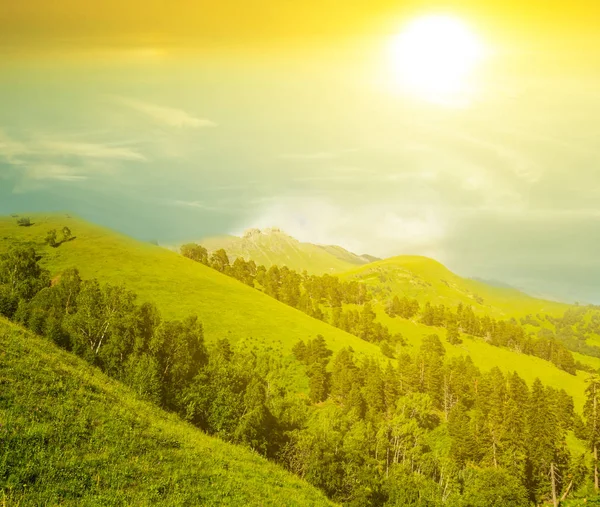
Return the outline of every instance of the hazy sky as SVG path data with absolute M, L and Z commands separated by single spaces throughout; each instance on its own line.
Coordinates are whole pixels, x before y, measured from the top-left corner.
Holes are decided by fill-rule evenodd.
M 301 240 L 340 244 L 357 252 L 383 256 L 415 252 L 433 256 L 461 274 L 502 280 L 540 294 L 600 303 L 600 37 L 600 1 L 466 2 L 313 0 L 199 1 L 3 1 L 0 10 L 0 213 L 66 210 L 134 236 L 168 243 L 276 224 Z M 413 18 L 437 13 L 456 15 L 471 27 L 489 51 L 477 70 L 475 91 L 460 105 L 437 104 L 404 92 L 397 86 L 389 49 L 393 39 Z

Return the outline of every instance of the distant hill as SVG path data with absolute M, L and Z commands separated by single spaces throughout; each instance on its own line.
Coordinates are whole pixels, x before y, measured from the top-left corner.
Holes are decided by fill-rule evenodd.
M 0 489 L 4 492 L 3 505 L 37 506 L 42 505 L 159 505 L 164 506 L 207 505 L 332 505 L 321 492 L 253 452 L 208 436 L 178 418 L 136 398 L 131 391 L 76 357 L 0 318 L 0 455 Z
M 221 248 L 225 249 L 231 258 L 241 257 L 269 267 L 273 265 L 287 266 L 291 269 L 301 272 L 305 270 L 311 274 L 338 273 L 351 269 L 356 266 L 367 264 L 378 258 L 367 255 L 358 255 L 348 251 L 341 247 L 330 245 L 319 245 L 300 242 L 277 228 L 248 229 L 242 237 L 232 236 L 221 236 L 204 238 L 197 241 L 211 252 Z
M 344 279 L 360 280 L 371 286 L 382 300 L 395 296 L 414 298 L 423 303 L 427 301 L 452 307 L 456 307 L 459 303 L 472 306 L 475 312 L 498 318 L 520 317 L 529 314 L 534 315 L 538 313 L 557 315 L 561 315 L 572 306 L 562 303 L 534 298 L 512 287 L 486 283 L 479 280 L 460 277 L 435 260 L 420 256 L 397 256 L 352 269 L 340 275 Z

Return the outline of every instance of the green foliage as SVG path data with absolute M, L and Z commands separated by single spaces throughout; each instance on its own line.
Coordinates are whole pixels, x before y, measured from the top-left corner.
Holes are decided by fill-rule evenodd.
M 486 501 L 484 489 L 498 489 L 496 496 L 510 503 L 520 499 L 502 489 L 501 473 L 511 476 L 507 482 L 536 502 L 548 500 L 553 484 L 559 495 L 567 491 L 570 476 L 584 483 L 585 467 L 574 464 L 564 438 L 576 425 L 573 399 L 566 393 L 534 381 L 531 393 L 523 379 L 495 368 L 482 373 L 468 357 L 454 355 L 455 344 L 443 343 L 436 333 L 426 332 L 412 354 L 398 347 L 400 343 L 380 322 L 375 296 L 352 282 L 339 282 L 333 277 L 300 275 L 287 268 L 256 268 L 256 275 L 247 261 L 231 265 L 220 253 L 214 261 L 227 273 L 247 277 L 285 303 L 325 308 L 330 318 L 345 319 L 362 341 L 345 334 L 346 349 L 329 337 L 337 331 L 312 318 L 307 320 L 329 333 L 300 334 L 297 326 L 278 330 L 304 368 L 309 397 L 300 396 L 287 377 L 291 358 L 282 357 L 273 349 L 256 347 L 262 337 L 253 338 L 253 350 L 222 337 L 232 317 L 223 311 L 220 332 L 206 347 L 203 327 L 198 318 L 163 319 L 157 308 L 119 284 L 80 279 L 78 271 L 65 271 L 49 285 L 33 253 L 34 264 L 26 270 L 25 281 L 45 280 L 37 292 L 20 297 L 12 318 L 76 353 L 129 386 L 141 397 L 178 413 L 208 433 L 250 448 L 279 462 L 322 489 L 335 501 L 358 505 L 435 505 L 468 499 L 476 506 Z M 459 326 L 507 348 L 525 336 L 516 321 L 498 321 L 477 315 L 469 306 L 450 307 L 428 304 L 422 309 L 432 325 Z M 250 288 L 212 271 L 218 282 L 229 288 L 228 299 L 244 293 L 273 310 L 272 320 L 287 308 Z M 366 340 L 377 341 L 395 345 L 396 360 L 380 364 L 381 354 L 357 354 L 354 347 L 377 352 Z M 206 267 L 178 257 L 184 264 L 205 273 Z M 9 266 L 20 266 L 28 254 L 21 252 Z M 472 469 L 482 469 L 481 477 L 467 480 Z M 45 249 L 46 256 L 58 251 Z
M 63 237 L 61 242 L 63 242 L 70 241 L 72 238 L 72 234 L 71 230 L 68 226 L 64 226 L 62 229 L 62 235 Z
M 33 248 L 11 247 L 6 253 L 0 254 L 0 284 L 4 286 L 4 291 L 7 296 L 15 297 L 20 299 L 29 300 L 42 288 L 49 285 L 49 274 L 39 266 L 36 253 Z
M 23 227 L 28 227 L 32 225 L 31 221 L 29 217 L 22 217 L 18 219 L 17 220 L 17 225 Z
M 45 243 L 51 247 L 56 247 L 60 244 L 57 241 L 57 233 L 55 229 L 52 229 L 47 232 L 45 239 Z
M 207 250 L 203 247 L 194 243 L 186 244 L 180 247 L 180 254 L 192 260 L 203 264 L 208 265 L 208 254 Z
M 51 344 L 0 320 L 0 457 L 0 501 L 7 505 L 31 506 L 48 505 L 160 505 L 169 506 L 192 505 L 330 505 L 323 494 L 299 479 L 248 450 L 212 438 L 184 423 L 177 417 L 140 400 L 128 389 Z
M 380 354 L 377 347 L 290 308 L 257 291 L 197 262 L 193 262 L 169 250 L 143 243 L 75 218 L 62 215 L 35 215 L 33 227 L 17 228 L 13 218 L 0 218 L 0 255 L 7 252 L 12 245 L 34 246 L 41 259 L 40 263 L 56 279 L 69 269 L 76 267 L 84 279 L 98 278 L 110 285 L 122 285 L 137 293 L 139 302 L 153 301 L 166 319 L 182 319 L 195 313 L 202 322 L 207 343 L 212 343 L 226 335 L 233 343 L 250 340 L 260 346 L 273 346 L 288 353 L 296 341 L 321 334 L 326 338 L 329 348 L 335 351 L 350 344 L 359 354 Z M 46 231 L 53 228 L 60 230 L 64 225 L 77 232 L 77 241 L 66 242 L 59 248 L 48 248 L 43 241 Z
M 530 503 L 527 496 L 527 491 L 519 481 L 505 470 L 499 468 L 471 469 L 465 479 L 465 488 L 462 501 L 460 505 L 463 507 L 528 507 Z

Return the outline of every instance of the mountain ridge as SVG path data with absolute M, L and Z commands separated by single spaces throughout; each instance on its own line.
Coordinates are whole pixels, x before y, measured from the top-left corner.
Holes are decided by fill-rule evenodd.
M 367 254 L 358 255 L 338 245 L 324 245 L 300 241 L 276 227 L 247 229 L 241 236 L 229 235 L 206 237 L 196 241 L 211 252 L 221 249 L 225 249 L 231 258 L 241 257 L 245 260 L 254 260 L 257 264 L 261 264 L 268 268 L 273 265 L 286 266 L 300 272 L 305 270 L 311 274 L 339 273 L 358 265 L 367 264 L 378 258 Z

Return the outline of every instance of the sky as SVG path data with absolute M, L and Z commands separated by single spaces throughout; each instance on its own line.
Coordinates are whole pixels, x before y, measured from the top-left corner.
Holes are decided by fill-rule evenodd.
M 304 241 L 342 245 L 352 251 L 380 256 L 419 254 L 432 256 L 460 274 L 509 283 L 537 295 L 565 300 L 600 303 L 600 128 L 596 120 L 600 115 L 600 3 L 585 0 L 512 2 L 347 0 L 163 1 L 4 0 L 0 13 L 0 214 L 64 210 L 136 237 L 172 244 L 216 234 L 241 233 L 245 228 L 276 226 Z M 470 77 L 474 86 L 457 101 L 438 101 L 409 92 L 397 83 L 398 64 L 389 49 L 413 20 L 432 15 L 450 15 L 464 22 L 487 50 Z

